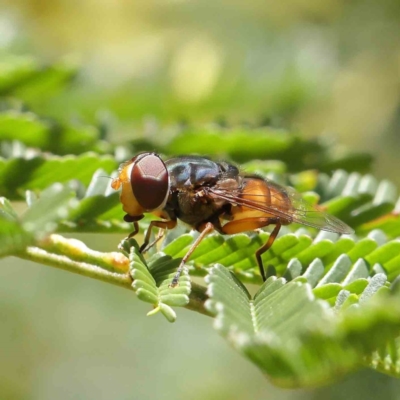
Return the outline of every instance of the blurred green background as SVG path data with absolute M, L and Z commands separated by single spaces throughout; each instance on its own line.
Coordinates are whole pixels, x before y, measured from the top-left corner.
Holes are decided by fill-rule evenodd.
M 323 135 L 355 150 L 367 150 L 376 155 L 376 176 L 389 178 L 400 184 L 398 155 L 400 150 L 400 2 L 396 0 L 339 1 L 289 0 L 284 2 L 221 0 L 208 1 L 182 0 L 115 1 L 109 0 L 0 0 L 0 69 L 11 57 L 33 55 L 41 62 L 80 65 L 79 73 L 71 86 L 60 92 L 24 93 L 23 99 L 36 113 L 66 121 L 77 120 L 88 123 L 107 121 L 114 141 L 122 143 L 134 136 L 151 135 L 153 125 L 168 127 L 176 123 L 237 125 L 256 126 L 263 124 L 286 128 L 310 137 Z M 400 382 L 369 371 L 362 371 L 335 385 L 313 391 L 286 391 L 272 387 L 256 368 L 238 355 L 213 331 L 211 319 L 178 309 L 178 322 L 169 326 L 162 317 L 146 318 L 147 306 L 135 300 L 129 292 L 38 265 L 13 259 L 1 260 L 0 277 L 0 399 L 11 399 L 276 399 L 342 399 L 400 398 Z M 114 250 L 122 236 L 89 235 L 81 238 L 94 249 Z

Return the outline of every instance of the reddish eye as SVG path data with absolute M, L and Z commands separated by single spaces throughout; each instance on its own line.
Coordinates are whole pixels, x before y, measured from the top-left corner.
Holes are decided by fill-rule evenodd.
M 146 210 L 150 211 L 158 208 L 162 206 L 168 194 L 169 186 L 168 171 L 163 161 L 154 153 L 146 153 L 136 156 L 133 160 L 133 164 L 130 178 L 132 190 L 135 197 L 139 204 Z

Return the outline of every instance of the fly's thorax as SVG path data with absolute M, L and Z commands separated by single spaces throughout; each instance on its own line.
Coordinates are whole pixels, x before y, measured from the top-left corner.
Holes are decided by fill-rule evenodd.
M 177 189 L 194 188 L 206 184 L 212 184 L 216 182 L 220 175 L 220 169 L 218 164 L 206 158 L 198 156 L 183 156 L 181 157 L 173 158 L 166 161 L 165 164 L 167 168 L 170 180 L 170 186 L 172 190 Z
M 232 179 L 237 180 L 239 177 L 239 170 L 235 165 L 225 162 L 219 162 L 218 165 L 220 170 L 220 174 L 222 179 Z
M 241 177 L 238 176 L 234 178 L 227 178 L 219 180 L 213 188 L 213 191 L 218 192 L 224 192 L 228 193 L 232 195 L 238 196 L 240 192 L 241 181 Z M 219 208 L 230 202 L 227 200 L 222 198 L 216 194 L 210 193 L 209 195 L 216 207 Z
M 187 188 L 171 189 L 172 194 L 169 198 L 165 207 L 165 211 L 171 216 L 172 215 L 195 229 L 202 223 L 208 221 L 209 218 L 214 215 L 218 207 L 209 196 L 205 187 L 192 188 L 186 187 Z

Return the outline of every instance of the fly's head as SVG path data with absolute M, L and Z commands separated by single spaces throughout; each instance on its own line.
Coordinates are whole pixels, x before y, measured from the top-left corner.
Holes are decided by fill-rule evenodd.
M 170 187 L 168 170 L 161 158 L 155 153 L 146 152 L 137 155 L 127 162 L 121 165 L 118 177 L 114 179 L 111 184 L 112 188 L 116 190 L 121 189 L 120 200 L 127 215 L 125 219 L 134 220 L 142 219 L 144 213 L 163 209 L 167 201 Z

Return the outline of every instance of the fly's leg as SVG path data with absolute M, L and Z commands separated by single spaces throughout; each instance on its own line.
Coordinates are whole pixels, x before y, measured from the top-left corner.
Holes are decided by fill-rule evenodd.
M 147 250 L 159 240 L 159 239 L 154 242 L 148 247 L 150 240 L 151 234 L 153 227 L 157 227 L 163 229 L 163 230 L 168 229 L 172 229 L 176 226 L 177 222 L 176 220 L 170 220 L 166 221 L 151 221 L 148 229 L 146 233 L 144 241 L 139 250 L 142 254 L 145 249 Z
M 261 218 L 247 218 L 239 219 L 229 222 L 224 225 L 222 229 L 224 233 L 228 234 L 232 234 L 258 229 L 272 224 L 276 225 L 274 229 L 270 235 L 266 243 L 256 251 L 255 255 L 260 272 L 262 278 L 265 283 L 266 279 L 266 275 L 261 257 L 263 253 L 267 251 L 272 245 L 278 234 L 281 227 L 281 222 L 279 218 L 263 217 Z
M 161 228 L 160 228 L 158 233 L 154 241 L 147 246 L 147 247 L 143 249 L 141 253 L 143 254 L 153 247 L 155 245 L 163 238 L 165 234 L 165 230 Z
M 129 255 L 131 244 L 129 244 L 129 239 L 135 236 L 139 231 L 139 226 L 137 221 L 133 220 L 132 219 L 129 215 L 125 215 L 123 219 L 127 222 L 132 222 L 133 224 L 133 230 L 127 237 L 122 240 L 118 246 L 118 249 L 124 252 Z
M 205 236 L 214 230 L 214 225 L 210 222 L 208 222 L 203 229 L 198 237 L 191 246 L 188 251 L 183 258 L 170 285 L 168 285 L 172 288 L 176 287 L 178 284 L 179 278 L 183 270 L 185 264 L 193 252 L 204 238 Z
M 275 227 L 271 234 L 270 235 L 266 243 L 256 251 L 255 256 L 256 254 L 257 263 L 264 283 L 266 280 L 266 275 L 261 256 L 264 253 L 271 247 L 275 240 L 278 234 L 281 227 L 281 226 L 280 222 L 277 222 Z
M 139 231 L 139 226 L 137 221 L 138 221 L 143 218 L 143 215 L 137 216 L 132 216 L 128 214 L 126 214 L 123 219 L 124 219 L 124 221 L 129 223 L 132 222 L 133 224 L 134 230 L 128 235 L 128 239 L 136 235 Z
M 136 235 L 139 231 L 139 227 L 138 222 L 133 222 L 134 229 L 128 236 L 128 238 L 130 238 Z

